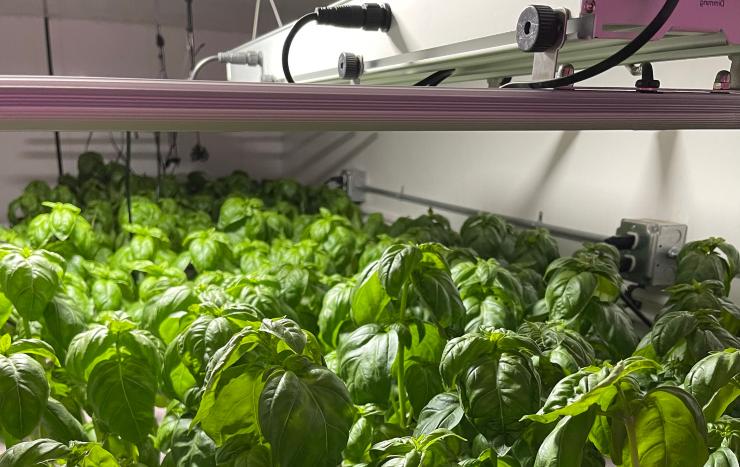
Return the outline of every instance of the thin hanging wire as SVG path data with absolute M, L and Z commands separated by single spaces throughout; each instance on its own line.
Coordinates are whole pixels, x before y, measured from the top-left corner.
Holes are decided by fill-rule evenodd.
M 44 33 L 48 74 L 50 76 L 54 76 L 55 72 L 54 71 L 52 50 L 50 30 L 50 21 L 47 0 L 43 0 L 44 29 Z M 54 138 L 56 153 L 58 173 L 59 177 L 63 177 L 63 164 L 60 134 L 57 130 L 54 134 Z
M 279 27 L 283 27 L 283 23 L 277 7 L 275 1 L 276 0 L 269 0 L 270 4 L 271 4 L 274 16 Z
M 124 149 L 118 144 L 112 131 L 109 134 L 109 138 L 110 142 L 114 149 L 116 153 L 116 157 L 115 161 L 118 162 L 123 158 Z
M 160 132 L 156 132 L 155 135 L 156 150 L 158 155 L 158 173 L 165 171 L 167 167 L 171 166 L 176 167 L 179 163 L 179 159 L 177 143 L 177 133 L 173 132 L 167 132 L 168 149 L 167 155 L 164 161 L 162 160 L 160 147 L 162 140 Z M 166 63 L 165 40 L 161 30 L 160 13 L 160 4 L 159 0 L 154 0 L 154 18 L 156 29 L 156 43 L 158 51 L 158 58 L 160 67 L 159 74 L 159 79 L 168 79 L 168 73 Z
M 126 132 L 125 147 L 126 145 L 126 158 L 125 187 L 125 191 L 128 215 L 128 220 L 130 225 L 132 222 L 132 207 L 131 184 L 131 132 Z
M 196 49 L 195 44 L 194 23 L 193 19 L 192 0 L 185 0 L 187 9 L 187 23 L 186 27 L 187 37 L 187 42 L 186 46 L 190 61 L 190 73 L 195 68 L 197 55 L 204 45 L 203 43 Z M 200 132 L 195 132 L 196 143 L 192 149 L 190 155 L 192 161 L 205 161 L 209 159 L 209 154 L 206 148 L 201 143 Z
M 89 132 L 88 135 L 85 145 L 85 147 L 84 152 L 88 152 L 93 136 L 94 133 L 93 132 Z
M 256 40 L 258 33 L 258 29 L 260 14 L 261 0 L 255 0 L 255 9 L 253 17 L 253 23 L 252 40 Z

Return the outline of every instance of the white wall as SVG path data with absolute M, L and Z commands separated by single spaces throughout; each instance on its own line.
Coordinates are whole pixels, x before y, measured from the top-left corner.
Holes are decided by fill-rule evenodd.
M 152 78 L 158 76 L 159 66 L 155 44 L 155 29 L 153 25 L 56 18 L 50 24 L 55 72 L 60 75 L 108 76 Z M 202 140 L 212 156 L 207 164 L 191 164 L 188 156 L 194 143 L 193 135 L 180 134 L 180 156 L 184 162 L 177 171 L 205 170 L 215 175 L 226 174 L 237 168 L 246 170 L 258 177 L 279 175 L 282 169 L 283 134 L 202 134 Z M 18 195 L 28 182 L 35 179 L 54 181 L 58 176 L 53 133 L 0 133 L 0 147 L 2 151 L 2 164 L 0 170 L 0 221 L 4 221 L 7 203 Z M 47 74 L 42 18 L 27 16 L 0 16 L 0 74 Z M 167 27 L 161 30 L 166 41 L 167 69 L 171 78 L 187 77 L 184 29 Z M 132 161 L 136 170 L 153 174 L 156 170 L 153 134 L 140 134 L 134 139 Z M 231 48 L 243 41 L 247 35 L 212 31 L 197 31 L 196 39 L 205 44 L 200 57 Z M 84 148 L 88 133 L 62 133 L 64 171 L 75 173 L 76 158 Z M 89 147 L 112 159 L 116 154 L 108 133 L 95 133 Z M 214 64 L 204 69 L 202 79 L 225 80 L 223 65 Z M 121 147 L 123 134 L 112 135 Z M 166 152 L 166 142 L 161 148 Z

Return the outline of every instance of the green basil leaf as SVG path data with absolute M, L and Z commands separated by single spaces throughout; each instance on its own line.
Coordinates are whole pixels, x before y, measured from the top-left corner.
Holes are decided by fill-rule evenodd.
M 0 287 L 21 316 L 27 319 L 36 320 L 40 318 L 44 310 L 56 292 L 64 272 L 64 260 L 59 256 L 49 252 L 41 251 L 32 251 L 28 249 L 19 249 L 6 255 L 0 259 Z
M 667 465 L 679 467 L 702 466 L 708 457 L 705 423 L 699 406 L 691 396 L 680 389 L 663 387 L 650 391 L 636 407 L 636 411 L 632 415 L 636 436 L 639 465 Z M 622 453 L 623 465 L 632 467 L 629 443 L 626 443 Z
M 46 409 L 41 420 L 41 425 L 42 431 L 45 435 L 54 440 L 65 444 L 74 441 L 88 441 L 88 436 L 79 420 L 78 420 L 69 412 L 65 406 L 53 398 L 49 398 L 46 403 Z
M 414 436 L 431 433 L 438 429 L 443 428 L 449 430 L 454 430 L 460 423 L 464 416 L 464 411 L 458 395 L 454 393 L 440 393 L 432 398 L 426 406 L 419 413 L 417 426 L 414 431 Z
M 371 324 L 361 327 L 349 334 L 341 336 L 337 352 L 339 375 L 346 384 L 355 402 L 361 404 L 373 402 L 384 403 L 388 400 L 392 381 L 392 369 L 398 350 L 398 335 L 394 332 L 384 332 L 380 326 Z
M 87 388 L 87 397 L 96 417 L 107 430 L 133 443 L 140 443 L 146 439 L 154 427 L 154 406 L 157 387 L 156 376 L 148 365 L 131 358 L 115 359 L 99 362 L 90 373 Z
M 34 467 L 47 464 L 50 462 L 66 458 L 70 451 L 68 447 L 56 441 L 47 439 L 39 439 L 34 441 L 22 442 L 17 444 L 7 449 L 4 453 L 0 454 L 0 467 Z
M 583 272 L 575 274 L 569 271 L 556 275 L 548 285 L 545 296 L 550 312 L 550 319 L 569 319 L 575 317 L 584 310 L 594 295 L 598 284 L 595 275 L 589 272 Z
M 5 430 L 16 438 L 21 439 L 30 434 L 39 423 L 46 407 L 46 401 L 49 396 L 50 390 L 43 367 L 30 357 L 24 354 L 15 354 L 8 357 L 0 356 L 0 424 Z
M 61 366 L 53 348 L 45 342 L 37 339 L 20 339 L 13 342 L 6 351 L 6 355 L 10 355 L 20 353 L 39 356 L 49 360 L 57 366 Z
M 588 440 L 588 436 L 596 417 L 596 411 L 594 407 L 588 411 L 575 416 L 568 416 L 561 419 L 539 448 L 534 465 L 534 467 L 560 467 L 581 466 L 583 461 L 585 445 Z
M 714 422 L 724 413 L 727 408 L 736 398 L 740 397 L 740 352 L 735 349 L 727 349 L 727 350 L 709 355 L 697 363 L 691 370 L 686 377 L 684 385 L 703 407 L 705 416 L 709 422 Z
M 461 399 L 466 416 L 479 432 L 489 439 L 493 439 L 500 435 L 514 440 L 516 433 L 525 426 L 521 420 L 525 415 L 534 413 L 539 409 L 541 401 L 541 383 L 529 357 L 521 354 L 504 352 L 482 357 L 475 361 L 460 377 L 458 384 Z
M 409 283 L 412 272 L 415 271 L 422 259 L 422 254 L 418 247 L 411 245 L 397 244 L 388 248 L 381 257 L 378 263 L 378 273 L 381 284 L 387 294 L 394 298 L 400 298 L 402 288 Z
M 313 364 L 304 357 L 296 356 L 287 363 L 287 369 L 276 373 L 268 379 L 260 397 L 259 408 L 259 420 L 262 433 L 271 446 L 277 462 L 281 465 L 302 466 L 335 466 L 341 462 L 341 454 L 347 444 L 349 433 L 354 417 L 354 407 L 346 387 L 331 371 Z
M 385 310 L 386 306 L 390 303 L 391 298 L 386 292 L 382 285 L 377 269 L 377 262 L 369 264 L 361 275 L 352 297 L 352 302 L 351 315 L 354 322 L 358 325 L 377 323 Z

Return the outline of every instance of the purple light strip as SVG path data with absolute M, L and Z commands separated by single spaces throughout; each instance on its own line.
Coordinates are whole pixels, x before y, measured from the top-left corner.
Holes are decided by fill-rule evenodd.
M 579 130 L 602 129 L 740 129 L 740 92 L 714 93 L 702 91 L 663 91 L 659 94 L 641 93 L 624 89 L 585 89 L 549 91 L 437 88 L 298 85 L 192 81 L 46 77 L 2 77 L 0 81 L 0 130 L 57 130 L 64 131 L 119 130 L 141 131 L 356 130 Z

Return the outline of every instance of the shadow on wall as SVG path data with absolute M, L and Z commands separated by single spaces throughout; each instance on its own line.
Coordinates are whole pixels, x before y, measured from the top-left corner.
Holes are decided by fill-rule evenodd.
M 546 194 L 549 183 L 565 158 L 581 132 L 573 131 L 567 131 L 561 133 L 558 141 L 548 158 L 549 160 L 538 177 L 533 175 L 533 181 L 532 186 L 535 187 L 521 202 L 520 207 L 520 212 L 534 212 L 540 209 L 538 205 Z
M 299 176 L 314 167 L 320 166 L 322 160 L 330 156 L 342 146 L 350 141 L 356 136 L 356 132 L 347 132 L 340 135 L 330 141 L 312 154 L 308 155 L 304 154 L 302 148 L 297 148 L 288 154 L 289 158 L 299 159 L 301 163 L 287 172 L 286 176 L 294 178 Z
M 330 177 L 339 173 L 342 169 L 347 168 L 348 164 L 371 146 L 379 137 L 378 133 L 373 133 L 366 135 L 355 145 L 345 153 L 336 158 L 331 165 L 324 169 L 316 175 L 308 180 L 309 183 L 315 184 L 320 183 Z
M 675 173 L 676 169 L 674 163 L 675 155 L 679 134 L 677 131 L 661 131 L 656 134 L 659 176 L 656 182 L 655 192 L 656 206 L 669 206 L 674 205 L 676 192 L 677 188 L 675 182 L 677 178 Z

